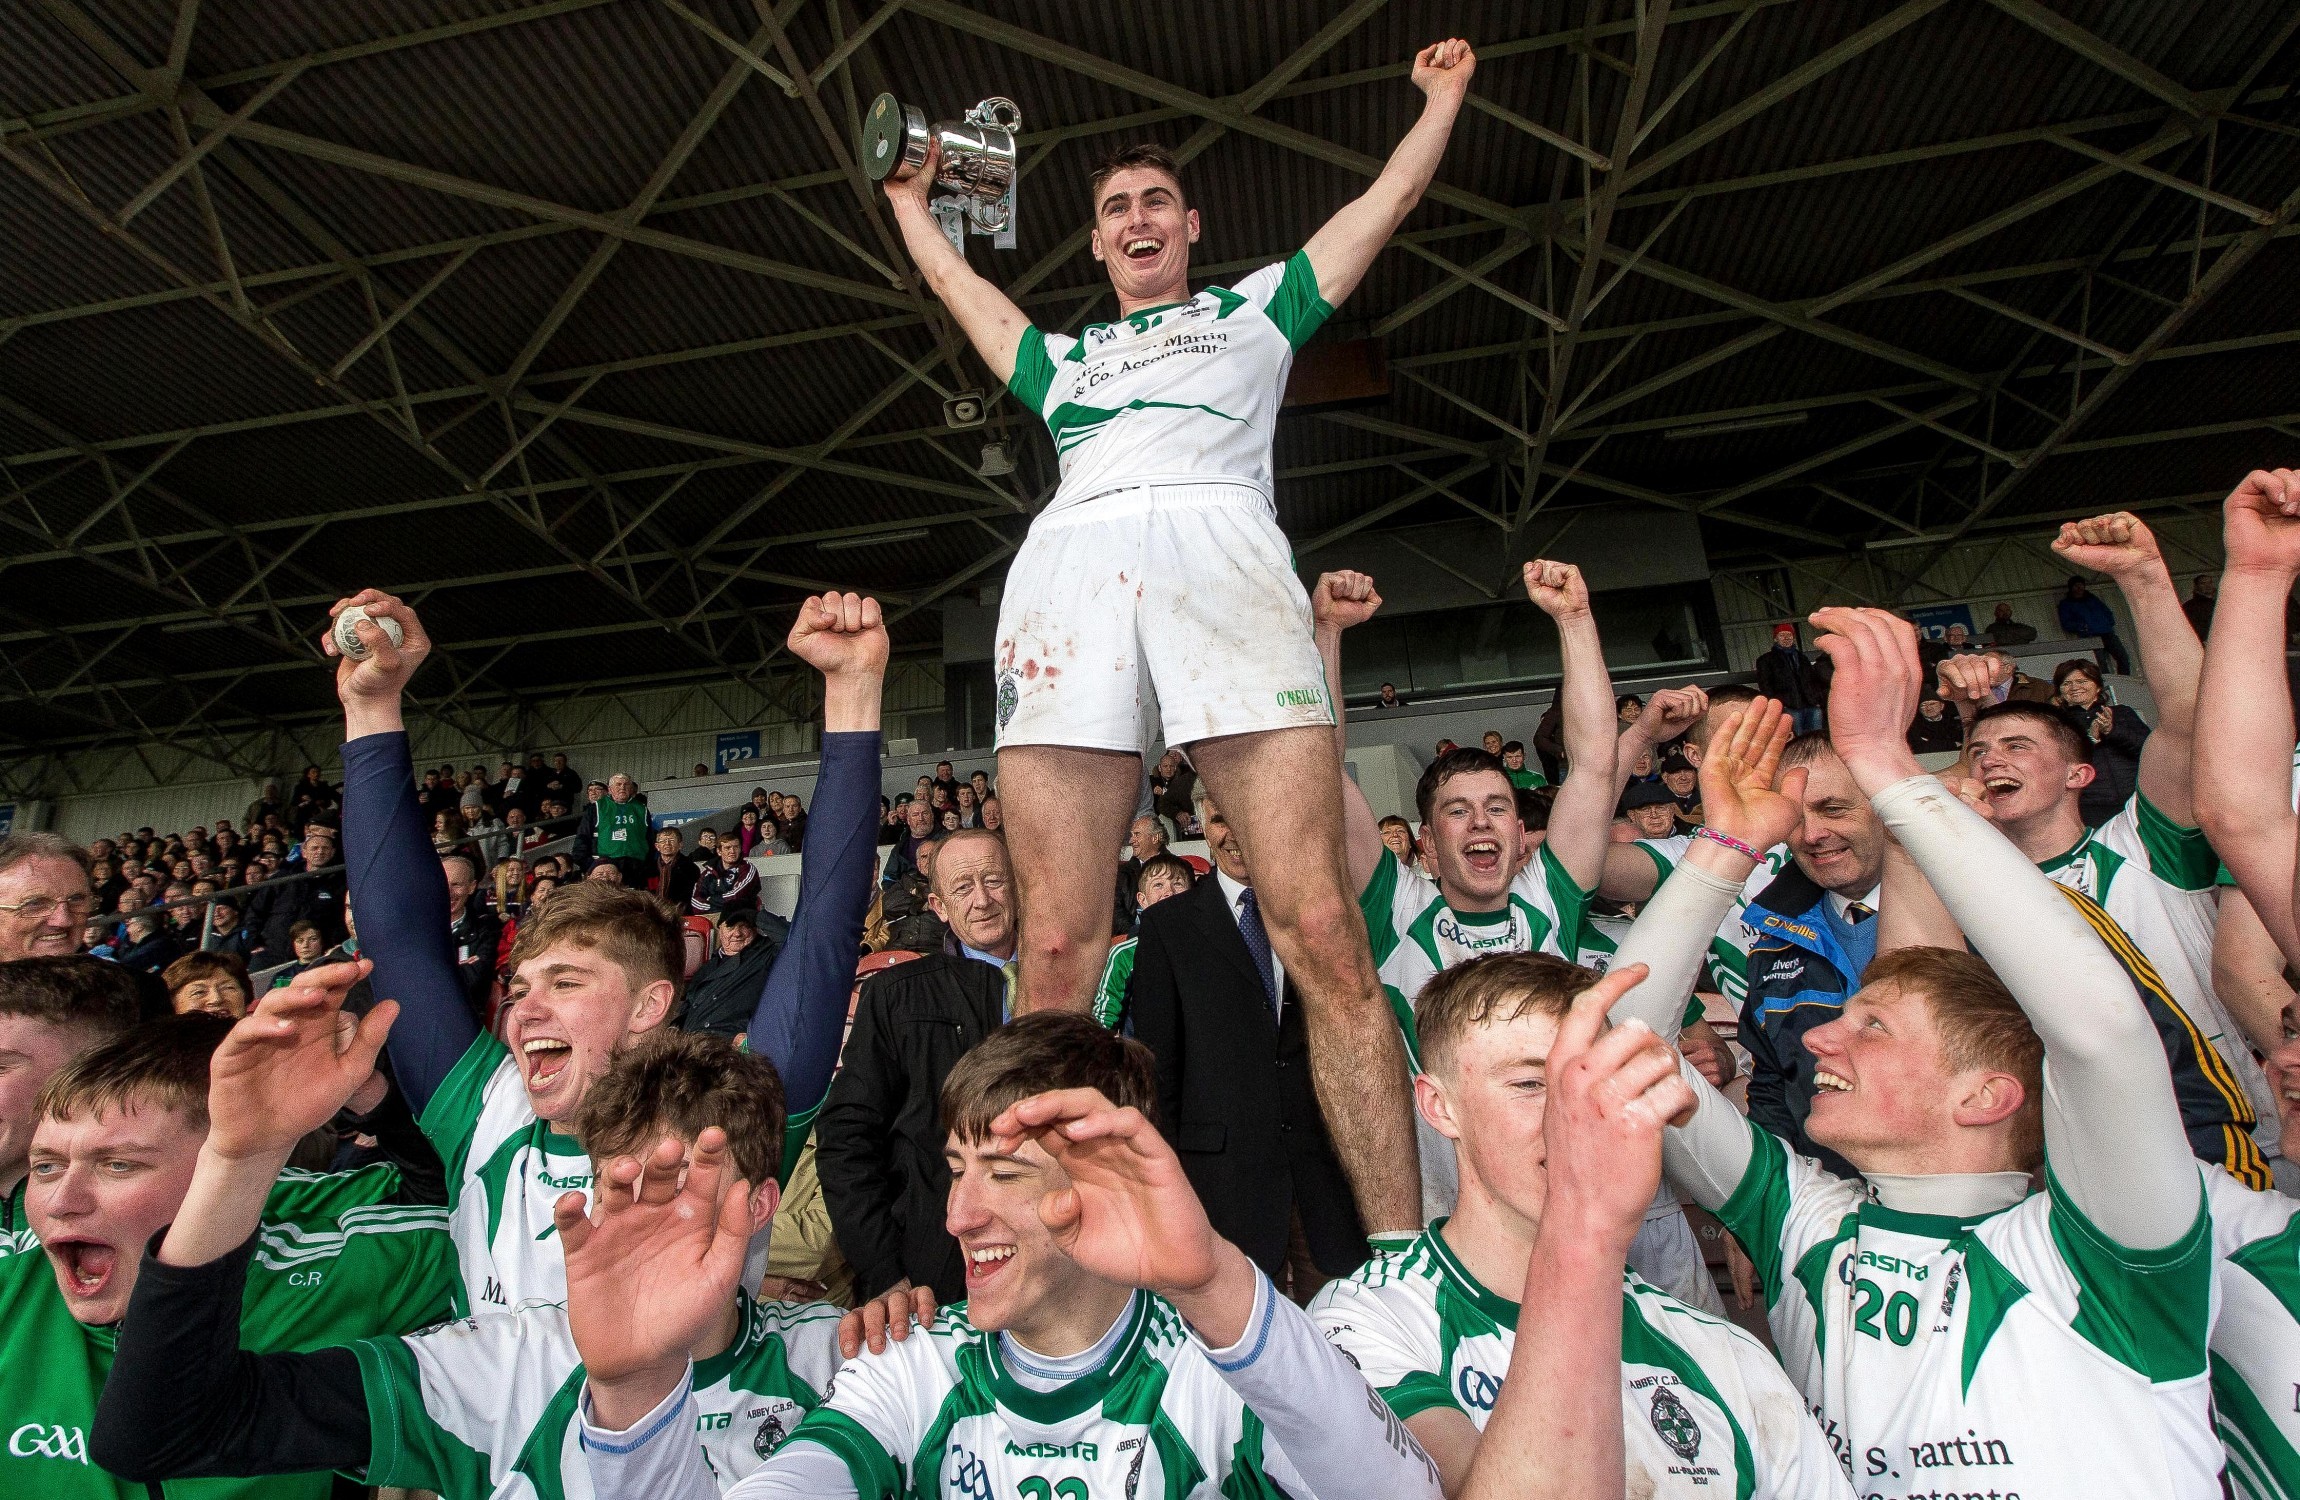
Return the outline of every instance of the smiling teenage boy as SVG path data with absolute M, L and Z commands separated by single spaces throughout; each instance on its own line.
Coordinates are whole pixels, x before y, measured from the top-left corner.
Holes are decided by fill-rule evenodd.
M 1200 1494 L 1437 1500 L 1436 1471 L 1349 1364 L 1238 1250 L 1213 1232 L 1175 1157 L 1146 1119 L 1155 1090 L 1148 1051 L 1075 1013 L 1036 1013 L 1000 1029 L 954 1068 L 941 1097 L 952 1174 L 947 1223 L 966 1251 L 968 1301 L 888 1353 L 849 1362 L 832 1392 L 767 1464 L 730 1492 L 744 1500 L 1016 1496 L 1026 1500 Z M 637 1194 L 606 1193 L 598 1224 L 566 1216 L 571 1322 L 589 1369 L 583 1442 L 600 1500 L 708 1500 L 711 1479 L 692 1441 L 688 1332 L 731 1279 L 741 1250 L 737 1195 L 699 1156 L 682 1184 L 652 1177 Z
M 263 1480 L 153 1486 L 112 1471 L 91 1444 L 98 1404 L 149 1245 L 182 1211 L 197 1168 L 230 1146 L 235 1119 L 227 1112 L 243 1078 L 231 1051 L 218 1048 L 235 1027 L 218 1016 L 195 1014 L 157 1020 L 86 1050 L 47 1082 L 32 1148 L 26 1207 L 41 1250 L 0 1258 L 0 1410 L 9 1414 L 0 1442 L 0 1494 L 62 1500 L 327 1500 L 332 1484 L 326 1472 L 285 1473 Z M 441 1210 L 398 1206 L 399 1173 L 388 1165 L 329 1175 L 277 1171 L 284 1147 L 250 1200 L 262 1226 L 252 1237 L 244 1293 L 228 1308 L 236 1337 L 255 1350 L 308 1348 L 426 1326 L 448 1312 L 455 1263 Z M 320 969 L 266 995 L 243 1028 L 267 1027 L 275 1016 L 321 1003 L 332 1011 L 368 968 L 354 962 Z M 344 1098 L 368 1078 L 391 1010 L 380 1003 L 340 1062 Z
M 355 626 L 369 654 L 338 664 L 338 693 L 346 708 L 345 813 L 352 890 L 362 916 L 363 949 L 378 964 L 377 991 L 398 997 L 409 1014 L 390 1042 L 395 1074 L 446 1166 L 465 1308 L 562 1299 L 565 1267 L 552 1228 L 552 1205 L 561 1192 L 590 1186 L 591 1165 L 570 1131 L 588 1090 L 620 1049 L 670 1020 L 685 978 L 683 939 L 675 917 L 646 893 L 585 883 L 565 887 L 522 925 L 513 953 L 502 1040 L 478 1028 L 457 984 L 445 884 L 416 804 L 400 697 L 431 645 L 416 612 L 393 597 L 371 589 L 338 604 L 363 606 L 371 617 Z M 796 1105 L 785 1140 L 786 1173 L 826 1092 L 839 1052 L 875 849 L 881 687 L 889 646 L 877 603 L 851 594 L 807 599 L 787 639 L 791 653 L 823 673 L 825 728 L 815 810 L 791 934 L 766 979 L 746 1032 L 748 1046 L 774 1063 Z M 404 637 L 396 646 L 372 620 L 392 618 Z
M 1842 763 L 1981 955 L 1928 946 L 1897 949 L 1874 964 L 1839 1018 L 1803 1037 L 1819 1066 L 1807 1132 L 1863 1174 L 1849 1182 L 1796 1155 L 1699 1081 L 1692 1121 L 1669 1132 L 1669 1179 L 1721 1219 L 1754 1259 L 1781 1358 L 1864 1494 L 1897 1499 L 1994 1491 L 2034 1500 L 2120 1495 L 2207 1500 L 2222 1493 L 2206 1378 L 2213 1267 L 2204 1191 L 2183 1135 L 2172 1080 L 2147 1009 L 2091 924 L 1988 822 L 1914 762 L 1903 737 L 1921 686 L 1914 628 L 1883 611 L 1830 609 L 1813 616 L 1835 668 L 1829 731 Z M 1719 845 L 1665 883 L 1632 935 L 1654 975 L 1615 1008 L 1666 1033 L 1700 959 L 1700 938 L 1746 876 L 1750 861 Z
M 251 1164 L 237 1173 L 212 1152 L 142 1280 L 93 1436 L 95 1453 L 121 1473 L 156 1481 L 203 1475 L 246 1475 L 316 1467 L 356 1473 L 372 1484 L 432 1492 L 451 1500 L 517 1493 L 535 1500 L 576 1500 L 590 1490 L 573 1418 L 584 1375 L 562 1304 L 487 1311 L 425 1332 L 300 1353 L 246 1353 L 239 1319 L 262 1169 L 330 1108 L 329 1078 L 335 1042 L 327 1014 L 311 1014 L 293 1036 L 245 1038 L 270 1050 L 271 1067 L 242 1080 L 232 1155 Z M 784 1118 L 780 1085 L 770 1064 L 718 1038 L 660 1031 L 622 1052 L 589 1093 L 576 1124 L 596 1163 L 665 1145 L 657 1170 L 678 1171 L 682 1154 L 707 1126 L 753 1187 L 737 1207 L 746 1238 L 767 1230 L 775 1210 Z M 835 1306 L 754 1301 L 737 1285 L 691 1344 L 701 1416 L 694 1429 L 714 1475 L 730 1484 L 763 1462 L 827 1390 L 841 1359 L 841 1313 Z

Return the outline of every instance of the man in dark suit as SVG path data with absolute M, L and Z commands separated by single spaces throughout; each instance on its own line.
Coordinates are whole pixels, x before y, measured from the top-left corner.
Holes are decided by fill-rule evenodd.
M 934 860 L 928 905 L 949 928 L 951 947 L 875 975 L 863 984 L 840 1068 L 816 1122 L 817 1170 L 837 1241 L 856 1273 L 858 1295 L 874 1299 L 890 1289 L 931 1286 L 942 1305 L 966 1299 L 965 1270 L 958 1243 L 944 1226 L 950 1181 L 939 1104 L 943 1082 L 960 1057 L 1003 1023 L 1009 1011 L 1017 926 L 1004 841 L 984 830 L 964 830 L 944 837 Z
M 700 874 L 699 864 L 682 851 L 683 836 L 675 826 L 656 830 L 653 838 L 654 852 L 648 863 L 647 888 L 659 896 L 674 913 L 681 915 L 686 913 Z
M 1238 838 L 1200 784 L 1195 804 L 1216 869 L 1215 877 L 1144 911 L 1129 991 L 1134 1034 L 1155 1053 L 1160 1131 L 1173 1145 L 1216 1230 L 1242 1248 L 1281 1288 L 1304 1300 L 1326 1279 L 1346 1275 L 1367 1260 L 1366 1232 L 1325 1128 L 1313 1087 L 1301 1007 L 1268 941 Z

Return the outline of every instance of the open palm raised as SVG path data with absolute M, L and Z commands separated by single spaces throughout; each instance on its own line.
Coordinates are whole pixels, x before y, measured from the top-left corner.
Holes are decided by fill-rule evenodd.
M 563 1194 L 553 1212 L 566 1257 L 569 1326 L 594 1385 L 668 1367 L 674 1381 L 691 1348 L 726 1310 L 740 1277 L 751 1232 L 748 1186 L 735 1178 L 723 1130 L 711 1126 L 699 1134 L 690 1157 L 679 1138 L 665 1135 L 642 1160 L 623 1156 L 606 1164 L 595 1184 L 595 1217 L 586 1215 L 581 1193 Z
M 1789 717 L 1778 701 L 1760 697 L 1751 702 L 1712 738 L 1698 771 L 1704 821 L 1711 827 L 1761 852 L 1785 840 L 1801 818 L 1806 771 L 1801 766 L 1780 774 L 1780 760 L 1792 734 Z
M 1070 1185 L 1043 1195 L 1037 1210 L 1058 1246 L 1085 1270 L 1105 1280 L 1173 1296 L 1198 1290 L 1212 1281 L 1219 1266 L 1219 1241 L 1171 1148 L 1138 1109 L 1116 1107 L 1094 1089 L 1071 1089 L 1039 1094 L 1011 1106 L 992 1122 L 992 1133 L 1004 1141 L 1035 1140 L 1067 1173 Z

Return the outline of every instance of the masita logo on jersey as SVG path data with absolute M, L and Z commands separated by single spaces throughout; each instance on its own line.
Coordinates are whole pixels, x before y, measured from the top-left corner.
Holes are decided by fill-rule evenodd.
M 86 1435 L 83 1429 L 62 1424 L 49 1425 L 33 1422 L 21 1425 L 11 1433 L 7 1452 L 17 1458 L 43 1458 L 88 1464 Z

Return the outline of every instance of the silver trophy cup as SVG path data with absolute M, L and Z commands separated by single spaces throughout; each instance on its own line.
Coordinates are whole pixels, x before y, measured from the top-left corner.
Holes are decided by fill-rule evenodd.
M 993 238 L 998 249 L 1014 247 L 1014 195 L 1018 156 L 1016 137 L 1021 121 L 1019 109 L 1010 99 L 995 96 L 979 102 L 959 121 L 928 122 L 923 110 L 882 92 L 865 116 L 862 145 L 862 168 L 873 181 L 904 180 L 924 166 L 933 147 L 941 148 L 934 188 L 938 195 L 930 204 L 946 234 L 961 251 L 966 230 Z

